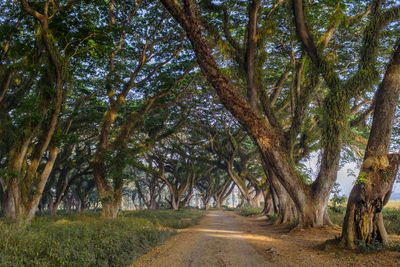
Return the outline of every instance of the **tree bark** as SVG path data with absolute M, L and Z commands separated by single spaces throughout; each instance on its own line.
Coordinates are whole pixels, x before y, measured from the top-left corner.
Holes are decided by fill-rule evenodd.
M 270 190 L 266 190 L 264 194 L 264 208 L 262 213 L 267 216 L 273 215 L 275 214 L 274 207 L 273 203 L 272 194 Z
M 276 177 L 275 177 L 271 172 L 269 176 L 271 185 L 278 201 L 278 209 L 277 213 L 278 217 L 276 221 L 275 220 L 275 224 L 284 224 L 289 223 L 293 221 L 297 218 L 297 210 L 295 205 L 293 201 L 286 191 L 284 187 L 280 184 Z
M 342 232 L 342 244 L 353 249 L 357 241 L 369 245 L 376 242 L 388 243 L 388 237 L 383 224 L 383 220 L 381 212 L 383 207 L 389 199 L 398 170 L 400 162 L 400 154 L 389 154 L 389 150 L 392 131 L 396 108 L 400 93 L 400 38 L 397 43 L 397 47 L 389 64 L 382 82 L 379 87 L 375 99 L 375 105 L 372 126 L 362 166 L 355 185 L 352 190 L 349 198 L 344 222 Z
M 116 200 L 108 201 L 103 201 L 101 202 L 102 206 L 102 217 L 107 218 L 116 218 L 118 214 L 118 212 L 120 205 L 121 201 L 118 201 L 118 199 L 114 199 Z

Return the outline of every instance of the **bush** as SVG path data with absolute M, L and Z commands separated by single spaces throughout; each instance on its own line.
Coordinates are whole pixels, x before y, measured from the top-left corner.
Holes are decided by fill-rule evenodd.
M 248 207 L 244 207 L 239 209 L 238 208 L 239 215 L 247 217 L 250 216 L 252 216 L 260 214 L 263 210 L 263 208 L 254 208 Z
M 125 212 L 120 215 L 126 217 L 141 218 L 146 219 L 152 222 L 152 223 L 161 227 L 166 227 L 170 228 L 179 229 L 185 228 L 197 224 L 200 219 L 205 215 L 205 211 L 200 210 L 196 209 L 182 209 L 178 211 L 168 210 L 153 210 L 133 211 Z
M 388 233 L 391 234 L 395 234 L 399 235 L 400 233 L 400 209 L 390 208 L 384 208 L 382 212 L 385 226 Z M 342 226 L 346 210 L 346 207 L 332 207 L 330 206 L 328 210 L 329 215 L 332 222 L 337 225 Z
M 272 222 L 273 223 L 278 219 L 278 215 L 277 214 L 273 214 L 268 216 L 268 221 Z
M 116 219 L 104 219 L 95 214 L 77 214 L 65 216 L 42 216 L 35 218 L 30 226 L 20 229 L 0 219 L 0 266 L 126 266 L 130 264 L 138 257 L 154 247 L 162 243 L 176 231 L 162 227 L 168 224 L 184 227 L 187 223 L 170 223 L 180 217 L 190 218 L 195 212 L 187 211 L 177 212 L 173 215 L 163 211 L 157 212 L 143 212 L 136 212 L 136 216 L 120 217 Z M 161 215 L 156 221 L 154 213 Z M 194 219 L 191 224 L 198 220 Z M 170 220 L 169 216 L 175 218 Z
M 400 209 L 390 208 L 384 208 L 382 212 L 385 226 L 389 234 L 395 234 L 400 235 Z

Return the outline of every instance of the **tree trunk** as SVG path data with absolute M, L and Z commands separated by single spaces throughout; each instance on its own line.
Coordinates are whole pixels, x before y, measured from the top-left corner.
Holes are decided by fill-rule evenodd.
M 389 150 L 395 113 L 400 93 L 400 39 L 398 39 L 396 49 L 388 66 L 383 80 L 378 89 L 375 99 L 375 106 L 371 130 L 362 166 L 358 177 L 349 197 L 346 213 L 342 231 L 342 244 L 353 249 L 356 241 L 369 245 L 377 241 L 384 243 L 388 243 L 388 237 L 384 226 L 381 212 L 383 207 L 389 199 L 398 170 L 400 162 L 400 154 L 388 154 Z
M 249 194 L 248 202 L 250 207 L 255 208 L 259 208 L 261 207 L 261 203 L 260 202 L 262 201 L 263 197 L 261 190 L 256 190 L 256 193 L 254 197 L 251 197 Z
M 51 215 L 56 215 L 57 213 L 58 205 L 56 205 L 56 203 L 51 200 L 50 199 L 49 207 L 49 211 Z
M 297 210 L 295 205 L 293 201 L 285 189 L 280 183 L 277 179 L 275 175 L 272 171 L 269 171 L 268 174 L 271 190 L 274 194 L 277 207 L 277 213 L 278 217 L 274 224 L 284 224 L 289 223 L 293 221 L 297 218 Z
M 101 216 L 105 218 L 116 218 L 117 216 L 121 201 L 115 200 L 111 201 L 103 201 L 101 202 L 102 206 L 102 212 Z
M 204 207 L 204 208 L 206 211 L 209 210 L 210 205 L 211 197 L 209 197 L 201 196 L 201 199 L 203 203 Z
M 9 186 L 8 190 L 5 191 L 5 196 L 2 205 L 3 210 L 5 217 L 6 217 L 19 223 L 20 223 L 25 220 L 25 219 L 22 214 L 26 213 L 25 212 L 22 205 L 20 196 L 19 191 L 19 187 L 18 180 L 16 179 L 15 178 Z
M 264 207 L 262 213 L 263 214 L 267 216 L 269 216 L 275 214 L 274 209 L 273 203 L 272 194 L 270 190 L 266 190 L 263 192 L 264 196 Z
M 101 216 L 105 218 L 116 218 L 121 204 L 122 198 L 122 189 L 115 191 L 104 191 L 100 193 L 100 199 L 102 207 L 102 211 Z
M 155 198 L 157 196 L 153 195 L 152 195 L 150 200 L 150 204 L 148 208 L 150 209 L 154 209 L 153 210 L 157 208 L 157 202 Z
M 384 169 L 380 169 L 375 165 L 368 166 L 368 158 L 364 163 L 355 185 L 352 190 L 349 198 L 344 221 L 342 233 L 342 244 L 350 248 L 354 248 L 357 242 L 361 242 L 367 245 L 373 244 L 378 241 L 385 244 L 389 241 L 387 233 L 383 223 L 383 218 L 381 212 L 384 205 L 388 202 L 397 173 L 400 162 L 400 154 L 392 154 L 387 156 L 389 165 Z M 385 160 L 381 157 L 381 162 Z
M 212 51 L 202 34 L 202 29 L 200 21 L 197 17 L 196 11 L 195 2 L 191 1 L 185 1 L 183 9 L 176 1 L 170 0 L 160 0 L 171 14 L 180 24 L 184 29 L 191 43 L 199 64 L 208 81 L 212 84 L 216 91 L 222 104 L 229 110 L 246 130 L 256 143 L 261 154 L 262 163 L 269 168 L 264 169 L 266 173 L 270 168 L 274 173 L 279 181 L 284 187 L 296 205 L 299 216 L 299 226 L 309 227 L 322 226 L 326 207 L 316 203 L 322 202 L 326 206 L 330 191 L 336 179 L 336 174 L 340 153 L 340 132 L 334 131 L 335 137 L 339 142 L 329 142 L 329 149 L 324 150 L 325 155 L 321 164 L 325 169 L 321 171 L 318 179 L 311 185 L 307 185 L 302 182 L 288 158 L 283 141 L 284 136 L 273 117 L 265 116 L 259 116 L 250 103 L 242 97 L 239 89 L 233 85 L 230 81 L 221 71 L 211 52 Z
M 275 224 L 284 224 L 289 223 L 295 220 L 297 216 L 296 208 L 293 201 L 292 200 L 283 187 L 278 181 L 274 186 L 274 191 L 277 192 L 278 204 L 278 217 L 276 221 L 275 220 Z
M 180 202 L 178 198 L 177 200 L 174 196 L 171 196 L 171 202 L 170 200 L 171 208 L 172 210 L 177 211 L 178 211 L 180 207 L 179 206 Z
M 221 207 L 222 202 L 220 197 L 216 196 L 214 196 L 215 203 L 215 207 L 216 209 L 220 209 Z
M 116 218 L 122 199 L 122 182 L 114 188 L 110 186 L 105 176 L 106 174 L 105 168 L 105 164 L 103 159 L 101 153 L 98 153 L 95 160 L 93 164 L 93 172 L 94 178 L 102 207 L 102 217 L 109 218 Z

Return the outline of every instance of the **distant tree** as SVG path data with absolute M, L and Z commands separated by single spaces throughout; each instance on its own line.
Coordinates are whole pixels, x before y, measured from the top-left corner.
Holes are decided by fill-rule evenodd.
M 338 207 L 343 204 L 347 201 L 347 197 L 343 194 L 342 194 L 341 190 L 340 185 L 339 183 L 335 183 L 334 187 L 332 191 L 333 197 L 329 200 L 333 203 L 334 207 L 335 210 L 338 211 Z

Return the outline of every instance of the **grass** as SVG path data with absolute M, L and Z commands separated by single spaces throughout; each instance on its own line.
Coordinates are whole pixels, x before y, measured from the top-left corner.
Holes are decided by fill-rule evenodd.
M 400 235 L 400 205 L 389 202 L 387 206 L 386 205 L 382 212 L 386 229 L 389 234 L 393 234 Z M 335 224 L 342 226 L 344 217 L 345 215 L 346 207 L 339 207 L 337 208 L 329 207 L 329 210 L 328 210 L 331 221 Z
M 7 223 L 4 219 L 0 219 L 0 266 L 126 266 L 130 264 L 138 257 L 154 247 L 162 243 L 176 232 L 173 228 L 181 228 L 195 224 L 204 213 L 196 210 L 185 210 L 177 212 L 160 210 L 158 211 L 143 211 L 124 213 L 116 219 L 104 219 L 95 214 L 78 214 L 58 216 L 40 216 L 34 219 L 31 225 L 24 228 L 16 228 L 13 224 Z
M 167 210 L 153 210 L 133 211 L 125 212 L 120 215 L 124 217 L 139 218 L 145 219 L 150 221 L 154 224 L 159 226 L 171 228 L 178 229 L 186 228 L 191 226 L 197 224 L 200 219 L 205 215 L 205 211 L 201 210 L 193 209 L 183 209 L 179 211 Z
M 236 211 L 239 215 L 247 217 L 256 215 L 260 214 L 263 210 L 263 208 L 256 208 L 246 207 L 247 206 L 235 209 L 229 209 Z
M 400 235 L 400 201 L 390 201 L 385 207 L 382 212 L 386 229 L 389 234 L 393 234 Z M 342 226 L 345 214 L 346 208 L 345 206 L 335 207 L 330 206 L 328 211 L 331 221 L 335 224 Z M 229 209 L 236 211 L 239 215 L 247 217 L 257 215 L 261 213 L 263 209 L 261 208 L 257 208 L 244 207 L 237 209 Z M 276 217 L 271 216 L 269 220 L 273 221 Z M 295 222 L 292 223 L 295 224 Z

